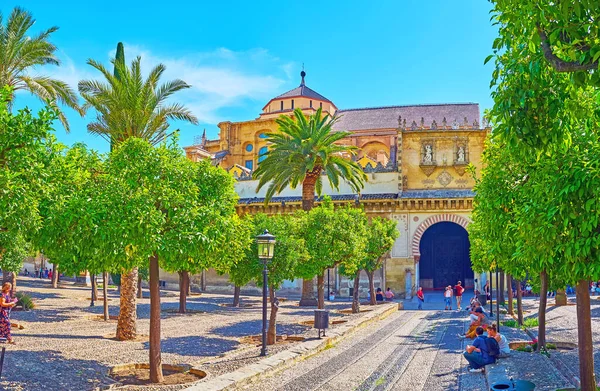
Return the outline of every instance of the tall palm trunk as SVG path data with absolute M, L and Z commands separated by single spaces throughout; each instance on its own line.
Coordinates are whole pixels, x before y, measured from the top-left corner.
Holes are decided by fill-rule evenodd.
M 370 301 L 370 305 L 375 305 L 377 304 L 375 292 L 374 281 L 374 272 L 372 271 L 366 271 L 368 277 L 369 283 Z
M 232 307 L 239 307 L 240 305 L 240 295 L 241 287 L 237 285 L 235 285 L 234 290 L 234 295 Z
M 360 283 L 360 269 L 356 274 L 354 281 L 353 296 L 352 309 L 352 313 L 359 313 L 360 311 L 359 291 Z
M 271 345 L 276 343 L 276 325 L 277 315 L 279 307 L 277 298 L 276 297 L 275 290 L 272 285 L 269 289 L 269 294 L 271 306 L 267 336 L 267 344 Z
M 507 274 L 506 276 L 507 278 L 508 298 L 508 312 L 509 316 L 514 314 L 513 303 L 513 296 L 512 283 L 512 279 L 511 275 Z
M 578 281 L 576 289 L 577 303 L 578 350 L 579 354 L 580 382 L 580 390 L 591 391 L 596 390 L 596 386 L 594 370 L 594 349 L 592 333 L 589 284 L 588 279 Z
M 314 207 L 315 189 L 316 180 L 320 174 L 320 170 L 316 175 L 315 172 L 307 173 L 302 185 L 302 207 L 304 211 L 308 212 Z M 302 296 L 299 305 L 302 306 L 317 306 L 318 303 L 314 296 L 314 283 L 313 278 L 309 279 L 303 279 L 302 292 Z
M 317 289 L 318 305 L 318 309 L 324 309 L 324 272 L 321 273 L 321 274 L 317 276 Z
M 153 383 L 162 383 L 164 379 L 162 371 L 161 348 L 161 332 L 160 305 L 159 268 L 158 255 L 155 253 L 150 259 L 150 279 L 149 283 L 150 293 L 150 328 L 149 345 L 150 381 Z
M 136 323 L 137 314 L 136 309 L 136 299 L 138 267 L 121 274 L 120 314 L 119 312 L 116 336 L 117 339 L 122 341 L 135 339 L 137 334 Z
M 559 289 L 556 291 L 555 300 L 555 305 L 558 306 L 563 306 L 567 305 L 567 299 L 566 290 L 564 289 Z
M 55 262 L 53 265 L 52 276 L 52 281 L 51 279 L 52 284 L 52 288 L 58 288 L 58 266 Z
M 540 280 L 541 284 L 540 291 L 540 298 L 538 314 L 538 341 L 537 350 L 540 351 L 545 348 L 546 344 L 546 309 L 548 289 L 548 278 L 546 270 L 543 270 L 540 274 Z

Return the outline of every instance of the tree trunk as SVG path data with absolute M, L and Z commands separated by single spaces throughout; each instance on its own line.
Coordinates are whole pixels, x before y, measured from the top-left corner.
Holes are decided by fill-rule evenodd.
M 370 301 L 370 305 L 375 305 L 377 304 L 375 292 L 374 281 L 374 272 L 372 272 L 366 271 L 368 277 L 369 283 Z
M 239 307 L 240 305 L 240 295 L 241 287 L 237 285 L 235 285 L 234 290 L 233 307 Z
M 55 262 L 53 265 L 52 274 L 52 278 L 51 282 L 52 284 L 52 288 L 58 288 L 58 266 Z
M 164 380 L 162 369 L 161 352 L 161 312 L 159 277 L 159 264 L 158 255 L 155 253 L 150 259 L 150 266 L 149 270 L 150 278 L 149 284 L 150 292 L 150 328 L 149 345 L 150 381 L 153 383 L 162 383 Z
M 317 283 L 318 303 L 318 309 L 324 309 L 324 272 L 321 273 L 321 274 L 317 276 Z
M 3 271 L 3 284 L 7 282 L 11 283 L 12 287 L 10 294 L 12 298 L 16 292 L 16 273 L 11 272 L 7 271 Z
M 186 301 L 188 289 L 188 271 L 179 271 L 179 286 L 180 290 L 179 299 L 179 313 L 183 314 L 186 313 Z
M 269 294 L 271 306 L 271 309 L 267 334 L 267 344 L 272 345 L 276 343 L 276 324 L 277 314 L 279 306 L 278 301 L 275 294 L 275 289 L 273 286 L 269 286 Z
M 508 274 L 505 276 L 507 277 L 508 297 L 508 312 L 509 316 L 514 314 L 513 303 L 513 298 L 512 281 L 512 277 Z
M 567 299 L 566 290 L 564 289 L 560 289 L 556 291 L 555 300 L 555 305 L 558 306 L 566 306 L 567 304 Z
M 315 188 L 316 182 L 320 175 L 320 169 L 316 168 L 311 172 L 307 172 L 304 180 L 302 184 L 302 209 L 308 212 L 313 208 L 315 199 Z
M 142 276 L 139 272 L 138 274 L 138 279 L 137 294 L 137 298 L 143 298 L 142 281 Z
M 522 298 L 521 281 L 517 279 L 517 285 L 516 283 L 517 289 L 516 288 L 517 294 L 517 311 L 518 323 L 521 327 L 523 324 L 523 317 Z
M 97 301 L 98 299 L 98 291 L 96 275 L 94 274 L 90 274 L 91 285 L 92 291 L 92 301 Z
M 203 270 L 201 274 L 201 291 L 204 292 L 206 291 L 206 270 Z
M 548 278 L 546 270 L 543 270 L 540 274 L 540 301 L 538 313 L 538 341 L 537 350 L 540 351 L 545 348 L 546 344 L 546 309 L 548 289 Z
M 122 274 L 121 277 L 120 302 L 120 309 L 117 326 L 116 338 L 122 341 L 135 339 L 137 334 L 136 325 L 137 312 L 136 305 L 137 280 L 138 270 L 139 269 L 135 268 L 130 271 Z
M 353 297 L 352 308 L 352 313 L 359 313 L 360 311 L 359 291 L 360 285 L 360 269 L 356 274 L 354 281 Z
M 504 272 L 500 272 L 500 278 L 499 276 L 500 281 L 499 300 L 499 304 L 502 304 L 502 306 L 505 302 L 504 288 L 505 286 L 505 276 Z
M 578 342 L 580 377 L 580 387 L 582 391 L 596 391 L 596 386 L 594 368 L 593 341 L 592 337 L 591 316 L 589 284 L 588 280 L 580 280 L 577 285 L 576 290 L 577 312 Z
M 103 308 L 104 320 L 107 321 L 109 320 L 108 301 L 108 272 L 103 272 Z
M 298 306 L 317 306 L 318 304 L 316 299 L 314 295 L 314 283 L 313 278 L 309 279 L 303 279 L 302 296 Z

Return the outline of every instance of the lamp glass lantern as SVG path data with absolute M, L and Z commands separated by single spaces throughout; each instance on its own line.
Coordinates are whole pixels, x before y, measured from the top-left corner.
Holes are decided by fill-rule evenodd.
M 256 239 L 258 250 L 258 257 L 264 261 L 270 261 L 273 257 L 276 240 L 275 241 L 275 236 L 269 233 L 267 229 L 262 234 L 257 236 Z

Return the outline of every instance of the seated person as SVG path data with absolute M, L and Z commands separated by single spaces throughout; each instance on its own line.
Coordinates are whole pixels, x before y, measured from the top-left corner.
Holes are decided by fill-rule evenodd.
M 459 335 L 460 338 L 467 338 L 472 339 L 476 337 L 476 330 L 479 326 L 485 329 L 490 322 L 482 307 L 477 307 L 475 311 L 472 312 L 470 316 L 472 321 L 468 331 L 463 335 Z
M 477 338 L 474 340 L 473 345 L 467 345 L 464 355 L 469 364 L 469 372 L 479 372 L 485 369 L 485 365 L 494 363 L 495 359 L 489 355 L 489 353 L 486 341 L 486 337 L 483 336 L 484 331 L 483 327 L 477 327 L 476 332 Z
M 377 288 L 376 295 L 376 301 L 382 301 L 384 300 L 383 296 L 383 292 L 382 292 L 381 288 Z
M 394 299 L 394 294 L 389 287 L 388 287 L 385 293 L 385 300 L 388 301 L 392 301 L 393 297 Z
M 470 312 L 474 311 L 476 308 L 481 306 L 481 304 L 476 296 L 474 296 L 470 301 L 470 306 L 466 309 Z
M 488 337 L 493 338 L 498 342 L 499 348 L 499 353 L 498 358 L 505 358 L 510 356 L 511 352 L 508 341 L 505 336 L 497 332 L 496 324 L 492 324 L 487 326 Z

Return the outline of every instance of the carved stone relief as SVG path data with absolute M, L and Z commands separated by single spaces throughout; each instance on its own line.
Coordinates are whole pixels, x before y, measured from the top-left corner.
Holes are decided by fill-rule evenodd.
M 437 180 L 441 185 L 445 187 L 451 183 L 454 178 L 453 178 L 451 174 L 444 170 L 444 171 L 437 176 Z

